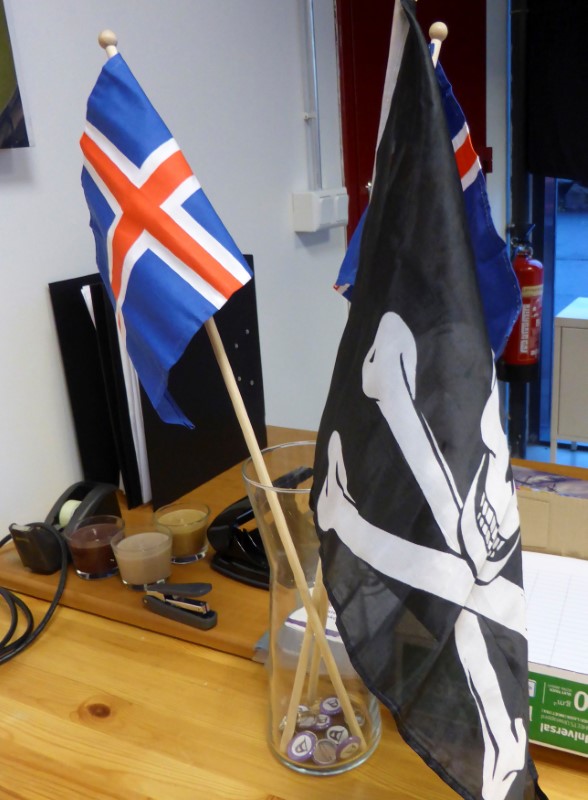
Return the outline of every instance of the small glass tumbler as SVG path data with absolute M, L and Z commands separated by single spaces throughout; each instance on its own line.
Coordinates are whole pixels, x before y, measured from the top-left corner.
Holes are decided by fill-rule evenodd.
M 243 475 L 270 566 L 270 617 L 268 666 L 269 682 L 269 711 L 268 744 L 273 755 L 286 766 L 298 772 L 315 775 L 331 775 L 346 771 L 363 763 L 377 747 L 381 733 L 379 705 L 352 666 L 337 628 L 334 611 L 330 606 L 322 578 L 318 538 L 309 502 L 315 447 L 314 442 L 296 442 L 262 450 L 263 461 L 268 474 L 261 481 L 251 458 L 243 465 Z
M 172 563 L 177 564 L 190 563 L 205 557 L 208 547 L 206 534 L 210 516 L 210 509 L 207 505 L 197 502 L 172 503 L 157 509 L 154 513 L 154 523 L 157 530 L 171 531 L 172 537 Z
M 122 531 L 115 536 L 111 542 L 122 582 L 130 588 L 143 591 L 146 585 L 165 581 L 171 576 L 171 560 L 172 538 L 170 531 L 147 529 L 142 529 L 135 531 Z
M 69 549 L 76 574 L 83 579 L 90 580 L 105 578 L 117 574 L 118 568 L 111 545 L 112 538 L 124 531 L 124 522 L 120 517 L 112 515 L 100 515 L 92 517 L 83 518 L 76 523 L 71 530 L 64 533 Z

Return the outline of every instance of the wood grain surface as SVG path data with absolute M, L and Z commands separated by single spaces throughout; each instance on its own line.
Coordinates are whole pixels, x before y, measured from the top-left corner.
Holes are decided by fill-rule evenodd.
M 255 800 L 448 800 L 457 796 L 403 743 L 388 712 L 383 711 L 383 739 L 373 756 L 363 765 L 343 775 L 324 778 L 300 776 L 273 759 L 266 744 L 267 686 L 265 668 L 250 660 L 252 646 L 267 626 L 267 593 L 221 578 L 206 562 L 179 569 L 173 580 L 209 580 L 213 583 L 210 603 L 219 613 L 219 624 L 213 631 L 201 632 L 167 621 L 141 608 L 140 597 L 112 579 L 87 583 L 71 576 L 62 602 L 47 629 L 32 646 L 0 668 L 0 800 Z M 543 788 L 551 800 L 586 800 L 588 796 L 588 759 L 534 745 L 532 749 Z M 37 576 L 29 582 L 11 547 L 0 552 L 0 585 L 20 589 L 38 621 L 54 591 L 56 576 Z M 215 513 L 245 494 L 238 466 L 190 494 L 207 502 Z M 271 443 L 307 437 L 299 431 L 271 431 Z M 8 627 L 7 609 L 0 605 L 0 632 Z M 136 520 L 151 513 L 149 506 L 127 513 Z M 194 642 L 195 633 L 206 647 Z
M 267 703 L 266 669 L 251 661 L 62 606 L 41 638 L 15 659 L 0 667 L 0 796 L 1 800 L 256 800 L 449 800 L 456 797 L 401 740 L 387 711 L 383 713 L 383 735 L 378 749 L 365 764 L 343 775 L 319 778 L 297 775 L 272 758 L 265 740 Z M 588 795 L 588 760 L 538 747 L 533 749 L 543 786 L 551 800 L 584 800 Z M 28 598 L 32 612 L 39 618 L 48 604 Z M 5 611 L 0 610 L 0 627 L 5 629 Z

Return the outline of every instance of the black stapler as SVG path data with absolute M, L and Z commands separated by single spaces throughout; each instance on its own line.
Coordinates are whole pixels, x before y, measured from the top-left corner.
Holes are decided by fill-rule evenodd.
M 216 550 L 210 564 L 213 569 L 222 574 L 252 586 L 269 589 L 269 565 L 258 529 L 250 524 L 254 519 L 254 513 L 248 497 L 243 497 L 220 513 L 209 526 L 207 534 L 210 545 Z
M 162 583 L 158 584 L 150 584 L 145 587 L 146 591 L 143 601 L 145 607 L 161 616 L 204 630 L 209 630 L 217 624 L 217 612 L 211 609 L 206 601 L 193 599 L 207 593 L 212 589 L 211 584 L 204 583 L 175 584 L 171 583 Z
M 216 552 L 211 561 L 211 567 L 222 574 L 252 586 L 269 589 L 269 566 L 260 533 L 254 523 L 254 513 L 248 497 L 243 497 L 228 507 L 215 518 L 208 529 L 207 535 L 210 543 Z M 278 488 L 294 489 L 313 475 L 311 467 L 300 467 L 273 481 Z

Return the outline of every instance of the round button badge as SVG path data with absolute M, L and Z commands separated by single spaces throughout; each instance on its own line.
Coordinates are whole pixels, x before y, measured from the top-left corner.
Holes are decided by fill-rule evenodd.
M 309 713 L 304 714 L 306 715 L 299 715 L 297 719 L 296 726 L 299 730 L 304 730 L 312 728 L 316 728 L 316 722 L 317 718 L 313 715 Z
M 312 755 L 312 759 L 317 765 L 324 766 L 328 766 L 336 762 L 337 758 L 337 747 L 334 742 L 327 739 L 320 739 L 317 743 Z
M 331 726 L 331 719 L 328 715 L 324 714 L 318 714 L 315 719 L 315 721 L 313 726 L 314 730 L 325 730 Z
M 346 727 L 340 725 L 336 725 L 328 728 L 326 735 L 327 739 L 333 741 L 337 745 L 338 745 L 349 737 L 349 733 Z
M 342 708 L 339 699 L 335 696 L 331 696 L 323 700 L 320 706 L 320 711 L 325 714 L 332 716 L 334 716 L 342 712 Z
M 360 739 L 352 735 L 340 743 L 336 751 L 338 759 L 345 760 L 351 758 L 360 750 Z
M 301 762 L 308 760 L 313 755 L 317 742 L 317 738 L 315 734 L 310 731 L 303 731 L 295 735 L 288 744 L 287 749 L 288 756 L 294 761 Z

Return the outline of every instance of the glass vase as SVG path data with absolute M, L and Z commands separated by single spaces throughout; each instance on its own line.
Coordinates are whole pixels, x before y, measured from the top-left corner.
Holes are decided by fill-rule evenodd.
M 268 741 L 270 749 L 277 759 L 293 770 L 307 774 L 326 775 L 344 772 L 364 762 L 374 750 L 379 740 L 381 729 L 378 703 L 353 668 L 337 630 L 334 611 L 329 603 L 323 583 L 318 539 L 309 503 L 315 447 L 314 442 L 296 442 L 265 449 L 262 453 L 263 464 L 257 469 L 252 459 L 244 462 L 243 475 L 270 567 L 270 618 L 268 659 L 269 691 Z

